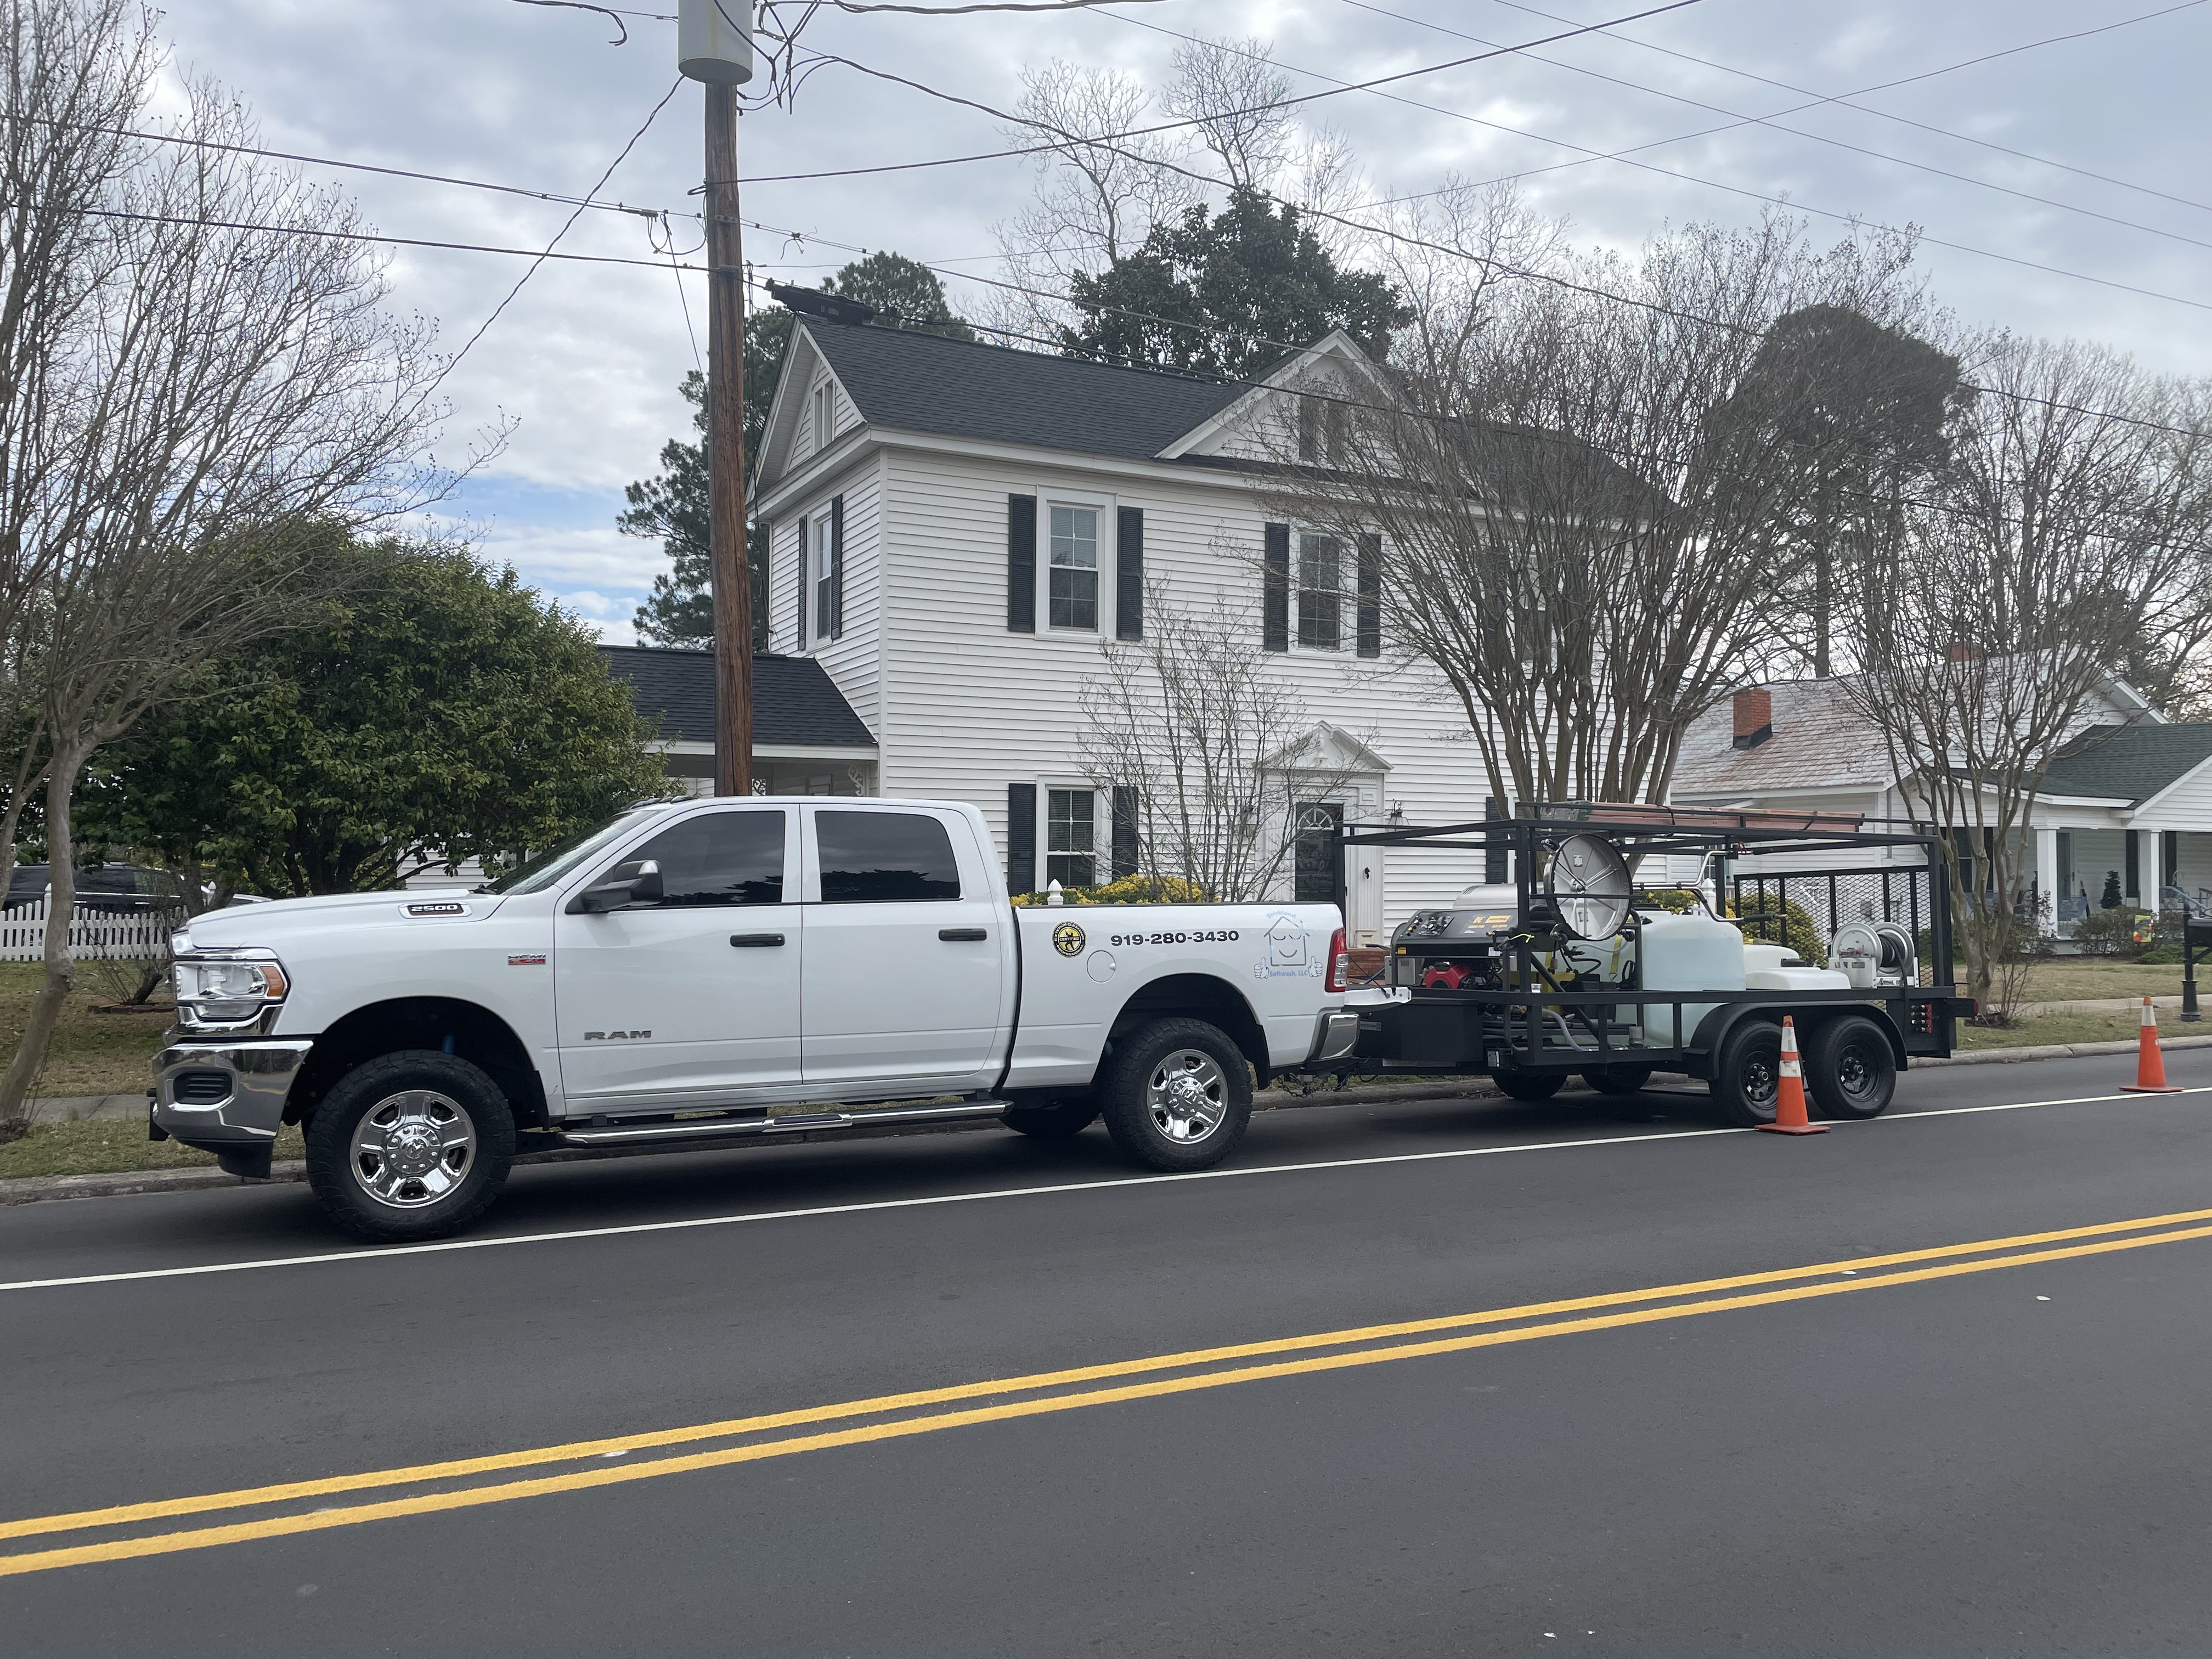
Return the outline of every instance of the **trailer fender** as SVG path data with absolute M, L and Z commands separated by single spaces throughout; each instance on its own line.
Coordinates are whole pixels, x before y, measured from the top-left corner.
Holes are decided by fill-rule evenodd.
M 1802 1004 L 1778 1001 L 1771 1003 L 1735 1003 L 1716 1007 L 1701 1020 L 1686 1052 L 1686 1071 L 1692 1076 L 1711 1080 L 1713 1060 L 1731 1030 L 1746 1019 L 1765 1019 L 1778 1024 L 1785 1015 L 1792 1017 L 1802 1048 L 1810 1032 L 1834 1018 L 1852 1014 L 1871 1015 L 1886 1034 L 1894 1061 L 1901 1072 L 1908 1064 L 1902 1035 L 1886 1006 L 1879 1002 Z

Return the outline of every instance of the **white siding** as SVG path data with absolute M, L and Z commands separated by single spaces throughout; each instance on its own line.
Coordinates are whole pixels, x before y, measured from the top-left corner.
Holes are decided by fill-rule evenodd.
M 1070 491 L 1145 510 L 1146 574 L 1171 603 L 1203 612 L 1224 592 L 1248 612 L 1244 623 L 1256 637 L 1263 514 L 1234 479 L 1134 480 L 1066 464 L 1020 464 L 894 450 L 885 461 L 884 531 L 890 550 L 884 626 L 884 680 L 896 689 L 883 707 L 884 793 L 972 800 L 989 818 L 1004 854 L 1008 784 L 1078 781 L 1081 776 L 1081 684 L 1100 667 L 1097 638 L 1006 629 L 1006 497 Z M 1354 655 L 1347 600 L 1346 650 L 1335 653 L 1296 649 L 1273 661 L 1300 695 L 1310 721 L 1328 721 L 1369 744 L 1389 764 L 1371 804 L 1377 813 L 1398 802 L 1415 824 L 1480 818 L 1486 786 L 1456 701 L 1431 675 L 1390 659 L 1364 660 Z M 1444 900 L 1481 875 L 1480 854 L 1392 848 L 1381 860 L 1386 922 Z M 1110 562 L 1102 585 L 1111 593 Z
M 875 455 L 863 451 L 854 465 L 842 467 L 779 514 L 773 526 L 770 548 L 769 649 L 778 654 L 817 656 L 857 716 L 881 739 L 883 696 L 880 641 L 880 514 L 883 472 Z M 802 581 L 803 556 L 799 528 L 802 515 L 810 526 L 829 516 L 832 498 L 843 496 L 843 629 L 832 641 L 814 641 L 811 617 L 801 636 L 801 606 L 809 601 Z
M 2136 828 L 2201 831 L 2212 830 L 2212 763 L 2205 763 L 2179 779 L 2131 817 Z

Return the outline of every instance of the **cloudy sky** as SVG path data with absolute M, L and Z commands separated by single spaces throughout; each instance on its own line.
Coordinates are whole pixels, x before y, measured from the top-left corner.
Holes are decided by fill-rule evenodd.
M 2212 55 L 2212 0 L 1704 0 L 1615 30 L 1309 105 L 1352 142 L 1374 199 L 1433 188 L 1451 171 L 1477 180 L 1521 173 L 1540 207 L 1571 220 L 1576 241 L 1627 247 L 1671 221 L 1750 222 L 1775 198 L 1839 230 L 1838 216 L 1921 227 L 1936 291 L 1965 320 L 2112 341 L 2164 371 L 2212 374 L 2212 186 L 2202 75 Z M 605 16 L 508 0 L 193 0 L 163 18 L 179 70 L 216 77 L 255 111 L 270 147 L 571 194 L 588 189 L 675 82 L 672 0 L 629 0 L 626 46 Z M 702 279 L 649 268 L 546 264 L 474 346 L 451 380 L 453 440 L 504 415 L 518 423 L 506 453 L 453 504 L 482 549 L 621 641 L 660 562 L 657 547 L 615 532 L 623 483 L 653 472 L 657 451 L 686 419 L 675 386 L 694 362 Z M 817 13 L 807 44 L 999 108 L 1017 100 L 1020 69 L 1053 58 L 1115 66 L 1160 86 L 1178 33 L 1268 40 L 1298 93 L 1425 67 L 1643 9 L 1634 0 L 1153 0 L 1087 12 L 932 18 Z M 861 249 L 894 249 L 951 270 L 994 271 L 994 227 L 1028 200 L 1034 175 L 1018 161 L 747 188 L 744 215 L 786 234 L 748 233 L 746 256 L 766 273 L 811 283 Z M 745 117 L 740 167 L 749 178 L 863 167 L 1001 148 L 990 117 L 832 65 L 807 81 L 793 107 Z M 342 178 L 386 234 L 517 248 L 544 247 L 571 210 L 510 195 L 346 173 Z M 528 264 L 501 254 L 395 249 L 393 303 L 435 319 L 450 348 L 475 335 Z M 609 182 L 606 198 L 680 216 L 700 176 L 700 94 L 688 85 L 670 101 Z M 586 212 L 561 246 L 650 260 L 670 245 L 643 217 Z M 981 307 L 981 290 L 952 281 L 955 304 Z M 698 240 L 681 216 L 671 221 L 680 251 Z

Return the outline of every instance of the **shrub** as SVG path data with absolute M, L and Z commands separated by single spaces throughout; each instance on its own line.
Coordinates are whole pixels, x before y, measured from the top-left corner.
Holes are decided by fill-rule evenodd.
M 1207 896 L 1199 885 L 1184 878 L 1132 874 L 1103 884 L 1061 890 L 1064 904 L 1077 905 L 1204 902 Z M 1048 902 L 1048 892 L 1039 891 L 1014 896 L 1012 902 L 1018 907 L 1043 906 Z
M 2132 954 L 2136 945 L 2136 933 L 2150 921 L 2147 915 L 2123 908 L 2097 910 L 2078 924 L 2074 937 L 2077 947 L 2084 955 L 2110 957 Z

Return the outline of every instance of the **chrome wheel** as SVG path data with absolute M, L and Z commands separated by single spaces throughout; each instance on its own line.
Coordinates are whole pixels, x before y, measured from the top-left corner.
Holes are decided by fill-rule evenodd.
M 430 1091 L 411 1090 L 384 1097 L 362 1115 L 353 1133 L 349 1163 L 356 1182 L 374 1200 L 396 1208 L 412 1209 L 434 1204 L 451 1193 L 465 1179 L 477 1153 L 477 1134 L 470 1116 L 453 1098 Z
M 1229 1105 L 1229 1081 L 1212 1056 L 1200 1049 L 1182 1048 L 1169 1054 L 1154 1067 L 1147 1084 L 1147 1103 L 1153 1123 L 1160 1133 L 1173 1143 L 1189 1144 L 1204 1139 L 1220 1126 Z

